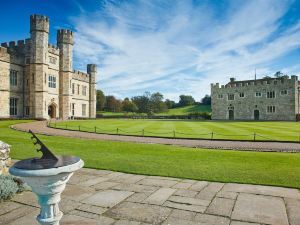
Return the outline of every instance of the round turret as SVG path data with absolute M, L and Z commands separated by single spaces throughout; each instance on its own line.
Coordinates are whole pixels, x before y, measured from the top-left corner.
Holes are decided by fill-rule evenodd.
M 58 46 L 60 44 L 69 44 L 73 45 L 74 43 L 73 36 L 73 32 L 71 30 L 61 29 L 57 31 L 57 42 Z
M 39 31 L 45 32 L 49 33 L 49 18 L 47 17 L 46 16 L 33 14 L 33 15 L 30 16 L 30 32 Z

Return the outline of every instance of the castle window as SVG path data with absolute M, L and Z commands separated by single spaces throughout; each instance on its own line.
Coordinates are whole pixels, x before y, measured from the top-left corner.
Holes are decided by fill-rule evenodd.
M 77 93 L 79 96 L 80 92 L 80 85 L 78 83 L 77 88 Z
M 82 104 L 82 116 L 86 116 L 86 104 Z
M 75 85 L 76 84 L 72 83 L 72 94 L 75 94 Z
M 52 64 L 56 64 L 56 58 L 54 57 L 49 56 L 49 62 Z
M 16 98 L 10 98 L 10 115 L 15 116 L 17 115 L 17 105 L 18 99 Z
M 267 93 L 267 98 L 275 98 L 275 91 L 270 91 L 268 92 Z
M 228 94 L 228 100 L 234 100 L 234 94 Z
M 85 96 L 86 96 L 87 92 L 86 94 L 87 87 L 86 86 L 82 86 L 82 95 Z
M 13 86 L 17 86 L 17 75 L 19 73 L 15 70 L 10 70 L 10 85 Z
M 29 116 L 30 110 L 29 106 L 26 106 L 25 109 L 25 115 L 28 116 Z
M 287 95 L 288 93 L 288 91 L 286 90 L 281 90 L 280 94 L 283 95 Z
M 72 103 L 72 116 L 76 115 L 75 114 L 75 103 Z
M 53 75 L 49 75 L 48 80 L 48 87 L 52 88 L 56 88 L 56 77 Z
M 261 92 L 256 92 L 255 95 L 255 97 L 261 97 L 262 96 Z
M 223 98 L 223 94 L 219 94 L 218 97 L 220 99 L 222 99 Z
M 244 98 L 245 97 L 244 93 L 239 93 L 240 98 Z
M 267 113 L 275 113 L 275 106 L 267 106 Z

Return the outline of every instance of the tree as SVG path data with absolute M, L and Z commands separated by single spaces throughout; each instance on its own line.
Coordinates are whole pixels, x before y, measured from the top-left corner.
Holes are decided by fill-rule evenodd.
M 96 107 L 97 111 L 102 111 L 104 108 L 106 100 L 105 96 L 103 92 L 104 91 L 98 90 L 97 89 L 97 94 L 96 98 L 97 96 L 96 103 Z
M 274 77 L 279 78 L 283 76 L 283 73 L 281 71 L 277 71 L 274 75 Z
M 125 98 L 122 103 L 122 111 L 129 112 L 137 112 L 138 110 L 138 108 L 135 103 L 131 101 L 127 98 Z
M 165 103 L 163 101 L 163 95 L 161 93 L 157 92 L 152 94 L 151 93 L 150 100 L 150 111 L 156 113 L 167 111 L 167 107 Z
M 195 104 L 195 100 L 192 96 L 188 95 L 180 95 L 179 97 L 180 99 L 178 105 L 181 106 L 187 106 Z
M 204 95 L 206 96 L 201 99 L 201 103 L 204 105 L 211 105 L 211 96 L 209 95 Z
M 131 98 L 132 102 L 137 106 L 138 110 L 138 112 L 143 113 L 148 113 L 150 110 L 150 94 L 149 92 L 145 92 L 144 95 L 140 96 L 135 96 Z
M 174 101 L 167 99 L 166 98 L 165 103 L 168 109 L 174 108 L 176 104 L 175 101 Z
M 111 96 L 106 96 L 106 100 L 105 109 L 108 111 L 116 112 L 120 112 L 122 107 L 122 105 L 121 101 L 115 98 L 114 96 L 110 95 Z

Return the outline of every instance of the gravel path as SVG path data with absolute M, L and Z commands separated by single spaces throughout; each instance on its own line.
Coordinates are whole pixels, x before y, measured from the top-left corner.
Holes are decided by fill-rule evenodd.
M 300 143 L 291 143 L 269 142 L 262 142 L 236 141 L 198 140 L 179 139 L 165 138 L 143 137 L 125 136 L 104 134 L 100 134 L 90 133 L 75 131 L 56 129 L 47 127 L 47 121 L 36 121 L 34 122 L 18 124 L 11 127 L 17 130 L 29 132 L 28 131 L 30 128 L 33 132 L 47 135 L 60 136 L 88 139 L 106 140 L 115 141 L 133 142 L 153 144 L 177 145 L 182 146 L 198 148 L 220 149 L 241 150 L 266 151 L 287 152 L 300 152 Z

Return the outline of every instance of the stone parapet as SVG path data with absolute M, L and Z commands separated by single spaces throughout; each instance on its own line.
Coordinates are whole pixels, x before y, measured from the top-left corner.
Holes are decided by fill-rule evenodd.
M 10 145 L 7 144 L 1 141 L 0 142 L 0 175 L 3 174 L 7 174 L 8 172 L 8 168 L 9 168 L 11 164 L 11 160 L 9 156 L 10 150 Z

